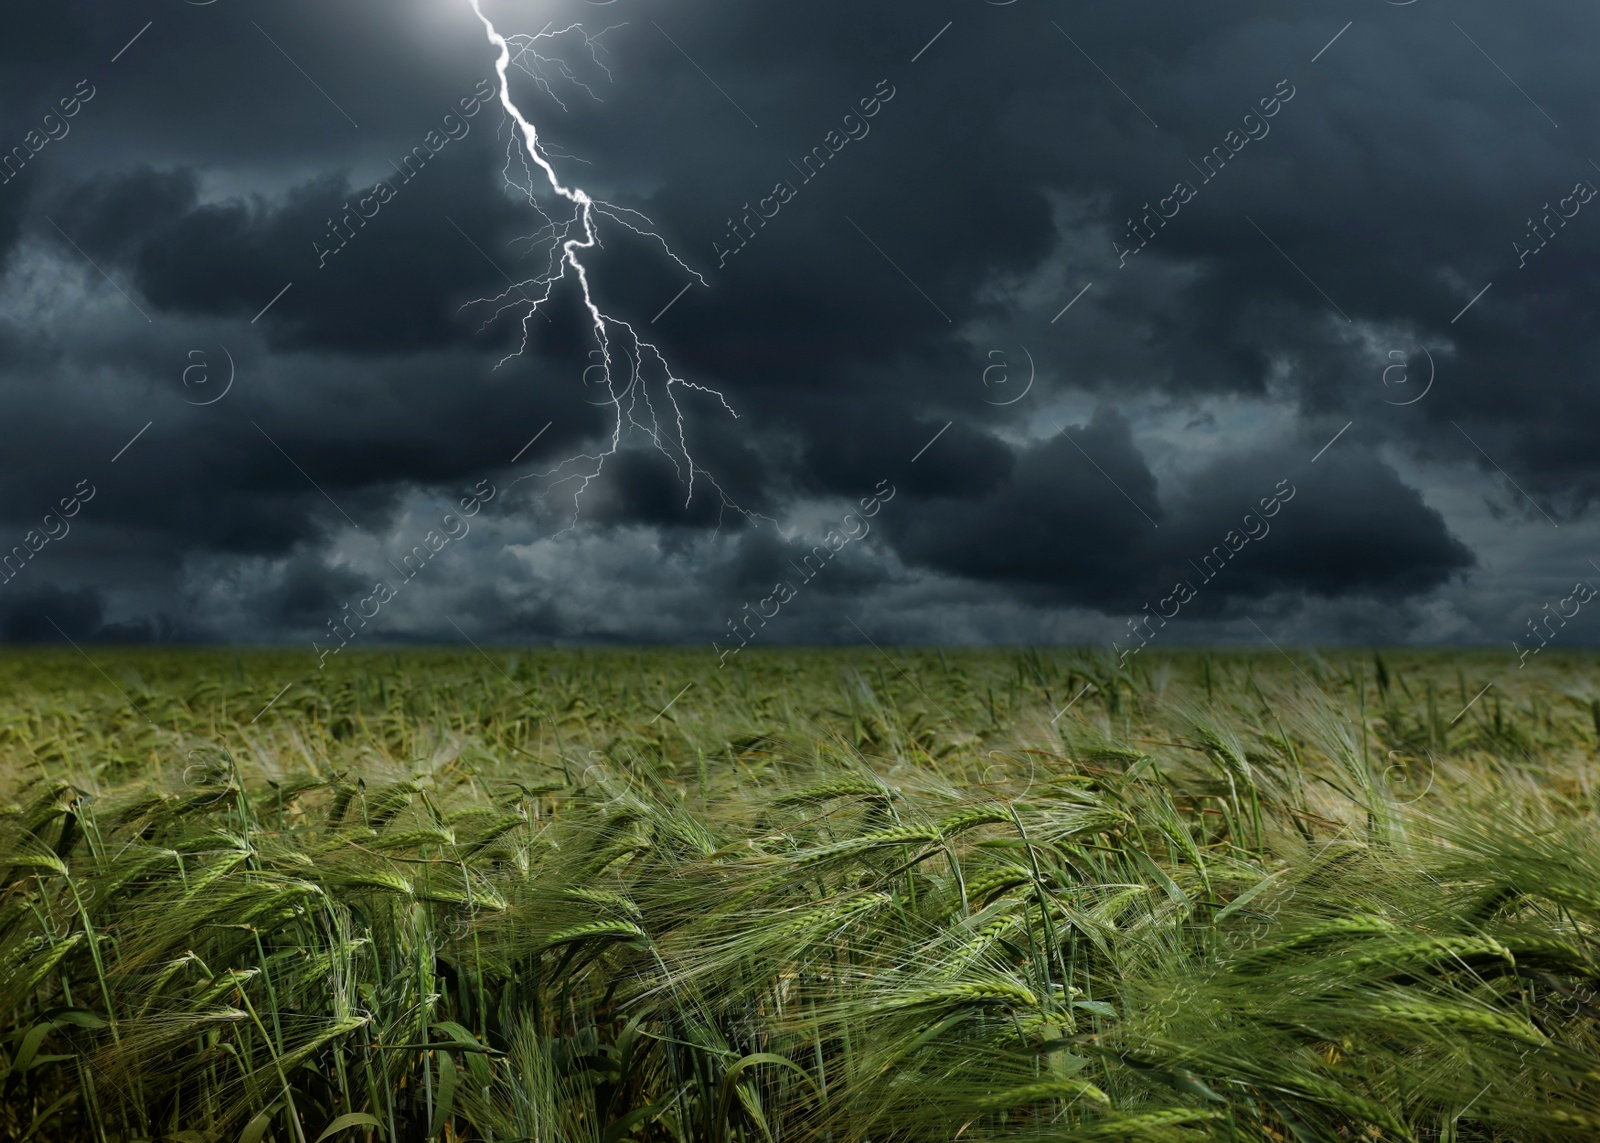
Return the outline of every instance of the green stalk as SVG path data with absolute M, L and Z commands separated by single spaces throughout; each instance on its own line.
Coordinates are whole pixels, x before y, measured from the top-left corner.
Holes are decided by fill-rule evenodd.
M 306 1138 L 295 1104 L 292 1089 L 287 1076 L 282 1067 L 280 1055 L 274 1050 L 271 1037 L 264 1026 L 248 996 L 248 990 L 241 985 L 237 991 L 254 1024 L 260 1032 L 279 1077 L 291 1123 L 299 1143 L 306 1143 Z

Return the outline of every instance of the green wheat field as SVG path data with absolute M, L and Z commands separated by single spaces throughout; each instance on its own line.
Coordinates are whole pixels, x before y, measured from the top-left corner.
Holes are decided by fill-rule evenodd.
M 1104 654 L 1075 650 L 751 649 L 726 671 L 703 649 L 353 651 L 319 672 L 304 651 L 10 650 L 0 664 L 0 1139 L 57 1141 L 457 1141 L 568 1143 L 928 1143 L 949 1140 L 1593 1140 L 1600 1137 L 1599 659 L 1552 653 L 1519 670 L 1504 652 L 1148 652 L 1121 671 Z

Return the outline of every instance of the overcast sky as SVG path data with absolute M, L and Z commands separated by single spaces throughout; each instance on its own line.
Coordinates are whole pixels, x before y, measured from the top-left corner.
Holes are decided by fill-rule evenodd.
M 1581 608 L 1555 638 L 1579 645 L 1600 636 L 1575 583 L 1600 576 L 1597 354 L 1600 116 L 1593 80 L 1600 8 L 1573 0 L 1062 4 L 1031 0 L 934 0 L 921 4 L 482 0 L 511 57 L 509 99 L 536 132 L 539 166 L 501 101 L 491 32 L 466 0 L 21 0 L 0 34 L 0 539 L 0 638 L 273 642 L 328 648 L 398 640 L 762 642 L 1129 642 L 1130 618 L 1155 642 L 1512 642 L 1533 616 Z

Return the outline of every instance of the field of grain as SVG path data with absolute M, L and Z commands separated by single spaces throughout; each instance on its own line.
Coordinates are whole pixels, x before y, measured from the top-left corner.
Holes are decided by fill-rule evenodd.
M 1103 655 L 1069 650 L 748 650 L 726 671 L 705 650 L 352 651 L 317 672 L 305 652 L 95 650 L 7 652 L 0 670 L 0 1138 L 75 1141 L 537 1140 L 546 1143 L 984 1140 L 1591 1140 L 1600 1137 L 1600 835 L 1595 831 L 1600 662 L 1577 654 L 1517 668 L 1506 654 L 1425 652 L 1147 652 L 1122 671 Z

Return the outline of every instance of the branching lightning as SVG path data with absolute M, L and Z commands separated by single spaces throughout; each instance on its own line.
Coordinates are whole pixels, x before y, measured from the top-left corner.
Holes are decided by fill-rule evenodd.
M 506 181 L 524 195 L 543 225 L 527 239 L 532 249 L 547 248 L 543 273 L 514 284 L 497 296 L 468 304 L 495 306 L 485 326 L 510 313 L 520 313 L 521 343 L 500 365 L 528 349 L 531 322 L 547 308 L 557 285 L 570 279 L 578 289 L 593 332 L 599 362 L 584 373 L 586 383 L 595 372 L 617 416 L 606 449 L 567 458 L 553 469 L 518 479 L 554 478 L 548 487 L 577 481 L 570 529 L 577 524 L 581 495 L 620 448 L 627 429 L 641 430 L 672 463 L 692 502 L 696 475 L 703 477 L 721 496 L 722 506 L 752 516 L 733 502 L 688 450 L 684 415 L 673 386 L 713 395 L 735 420 L 739 416 L 720 392 L 677 376 L 657 346 L 643 339 L 634 325 L 603 312 L 594 297 L 584 255 L 601 247 L 600 223 L 605 220 L 658 243 L 666 256 L 703 286 L 709 283 L 674 253 L 649 218 L 635 210 L 593 198 L 580 187 L 565 185 L 552 163 L 559 155 L 541 141 L 538 130 L 512 98 L 509 73 L 513 65 L 531 77 L 539 89 L 564 109 L 551 81 L 567 81 L 591 95 L 595 94 L 563 59 L 542 53 L 541 46 L 562 37 L 579 37 L 593 62 L 610 78 L 600 55 L 603 32 L 591 34 L 577 24 L 532 35 L 503 36 L 484 13 L 481 0 L 469 0 L 498 56 L 496 62 L 500 103 L 515 128 L 507 149 Z M 555 207 L 548 210 L 539 202 L 541 189 Z

